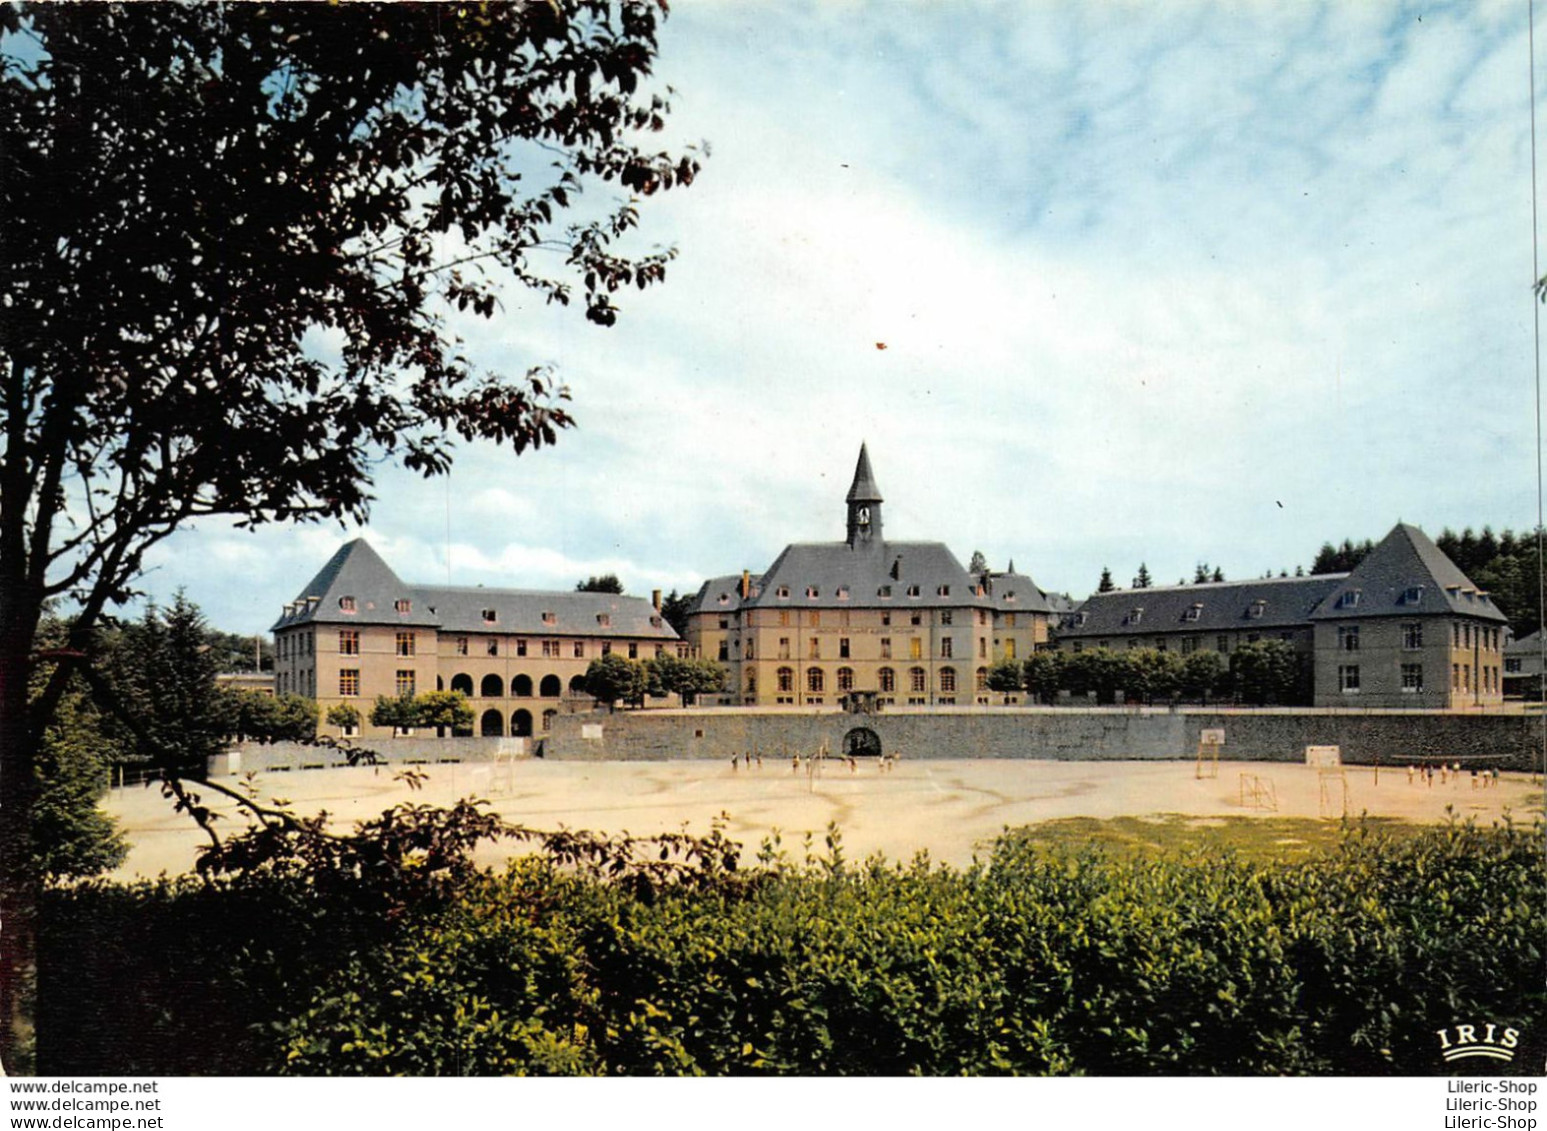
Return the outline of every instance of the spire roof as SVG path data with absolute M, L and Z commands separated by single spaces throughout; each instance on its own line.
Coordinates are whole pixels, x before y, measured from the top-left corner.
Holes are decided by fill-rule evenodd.
M 853 481 L 846 497 L 847 503 L 878 503 L 884 501 L 875 482 L 871 469 L 866 445 L 862 443 Z

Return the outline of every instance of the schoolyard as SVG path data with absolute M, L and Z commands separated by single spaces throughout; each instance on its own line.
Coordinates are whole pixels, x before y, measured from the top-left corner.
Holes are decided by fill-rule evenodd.
M 725 813 L 727 834 L 753 850 L 775 830 L 797 860 L 806 832 L 820 849 L 828 824 L 837 823 L 850 860 L 877 852 L 903 862 L 925 849 L 935 861 L 965 866 L 1005 828 L 1069 818 L 1180 817 L 1202 824 L 1233 817 L 1320 818 L 1367 815 L 1412 822 L 1443 822 L 1449 807 L 1457 817 L 1490 824 L 1508 814 L 1527 823 L 1540 811 L 1542 785 L 1527 774 L 1412 776 L 1405 766 L 1329 771 L 1288 763 L 1224 762 L 1201 768 L 1192 761 L 901 760 L 886 768 L 872 760 L 793 764 L 765 757 L 761 764 L 698 761 L 622 762 L 516 760 L 499 763 L 452 763 L 412 767 L 427 779 L 413 791 L 390 766 L 266 772 L 249 783 L 263 801 L 285 800 L 298 814 L 326 811 L 342 830 L 401 801 L 443 804 L 464 797 L 483 798 L 505 820 L 545 830 L 562 827 L 641 835 L 669 831 L 707 832 L 713 819 Z M 145 876 L 190 870 L 204 837 L 185 815 L 175 814 L 157 786 L 112 789 L 103 807 L 120 821 L 133 847 L 119 877 Z M 219 824 L 227 834 L 242 829 L 242 818 L 212 790 L 192 787 L 226 816 Z M 496 846 L 483 850 L 482 859 L 493 864 L 513 849 Z M 242 788 L 244 778 L 215 779 L 229 788 Z

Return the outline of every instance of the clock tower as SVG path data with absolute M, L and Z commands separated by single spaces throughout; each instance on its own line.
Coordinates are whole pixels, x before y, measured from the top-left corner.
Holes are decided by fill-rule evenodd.
M 872 475 L 866 446 L 862 443 L 853 481 L 846 498 L 847 510 L 847 542 L 851 549 L 878 548 L 882 545 L 881 505 L 883 500 Z

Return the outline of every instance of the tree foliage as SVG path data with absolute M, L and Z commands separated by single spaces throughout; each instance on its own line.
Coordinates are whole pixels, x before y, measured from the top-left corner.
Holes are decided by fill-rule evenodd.
M 664 4 L 578 0 L 563 4 L 0 4 L 0 296 L 0 781 L 8 811 L 31 812 L 41 737 L 67 688 L 70 663 L 56 664 L 44 689 L 29 699 L 33 646 L 44 601 L 67 593 L 79 601 L 68 650 L 90 656 L 102 613 L 127 596 L 148 550 L 193 518 L 227 514 L 244 523 L 366 516 L 374 470 L 386 456 L 428 475 L 447 469 L 456 440 L 490 439 L 518 451 L 551 442 L 570 423 L 564 387 L 540 367 L 519 376 L 487 372 L 462 348 L 458 320 L 494 317 L 512 284 L 551 304 L 580 303 L 591 322 L 612 325 L 619 292 L 660 282 L 673 251 L 630 249 L 641 198 L 693 181 L 698 161 L 650 145 L 670 107 L 649 85 Z M 28 912 L 37 891 L 26 822 L 9 820 L 0 834 L 0 918 L 13 945 L 0 947 L 0 1056 L 27 1025 L 12 991 L 30 954 Z
M 699 695 L 716 693 L 723 690 L 725 677 L 723 669 L 714 661 L 706 658 L 681 658 L 668 651 L 646 662 L 647 677 L 651 685 L 660 689 L 663 693 L 680 695 L 684 705 L 692 705 Z
M 624 591 L 623 584 L 614 572 L 598 576 L 591 576 L 576 585 L 576 592 L 583 592 L 622 595 Z
M 1111 577 L 1111 572 L 1109 567 L 1103 566 L 1098 584 L 1097 591 L 1103 593 L 1112 591 L 1116 588 Z

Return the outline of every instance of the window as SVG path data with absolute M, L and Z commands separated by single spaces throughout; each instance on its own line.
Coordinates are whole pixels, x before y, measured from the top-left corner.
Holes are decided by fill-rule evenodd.
M 723 662 L 728 661 L 729 657 L 729 643 L 726 639 L 721 639 L 718 644 L 717 659 Z
M 1506 658 L 1504 669 L 1507 673 L 1519 673 L 1524 669 L 1521 658 Z
M 630 642 L 628 645 L 628 659 L 638 659 L 638 642 Z
M 888 610 L 881 613 L 881 624 L 884 626 L 890 626 L 892 622 L 891 619 L 891 614 Z
M 807 668 L 807 692 L 813 694 L 819 694 L 825 691 L 825 676 L 821 668 Z
M 978 637 L 978 656 L 980 659 L 987 658 L 987 637 Z M 1076 644 L 1076 651 L 1080 646 Z
M 611 627 L 611 622 L 610 613 L 600 613 L 596 615 L 596 622 L 601 627 Z
M 809 624 L 814 627 L 816 626 L 820 626 L 821 620 L 821 613 L 817 610 L 812 610 L 809 614 Z
M 486 608 L 481 611 L 481 617 L 484 624 L 495 624 L 497 621 L 497 611 L 491 608 Z
M 1013 660 L 1017 658 L 1017 645 L 1014 638 L 1006 638 L 1004 642 L 1004 656 L 1006 659 Z
M 1154 646 L 1156 651 L 1161 652 L 1166 652 L 1168 649 L 1168 643 L 1166 639 L 1162 637 L 1157 639 Z
M 1252 602 L 1248 609 L 1248 617 L 1255 619 L 1259 619 L 1265 614 L 1266 601 L 1261 599 Z
M 468 638 L 464 636 L 455 637 L 454 648 L 455 654 L 464 656 L 468 654 Z
M 952 694 L 956 693 L 956 671 L 952 668 L 942 668 L 939 673 L 940 689 L 943 693 Z
M 523 657 L 527 656 L 528 643 L 526 639 L 518 639 L 516 642 L 516 656 Z
M 808 586 L 805 591 L 805 594 L 808 599 L 816 599 L 819 595 L 819 589 L 815 586 Z
M 976 670 L 975 677 L 975 689 L 979 692 L 987 691 L 987 682 L 988 672 L 986 668 L 981 667 Z
M 839 586 L 836 592 L 836 595 L 839 600 L 848 600 L 850 597 L 850 589 L 846 586 Z
M 600 652 L 602 657 L 610 656 L 612 651 L 612 645 L 610 641 L 602 641 L 600 648 Z M 576 642 L 577 658 L 583 649 L 583 644 Z
M 1127 623 L 1134 625 L 1141 623 L 1144 610 L 1141 606 L 1131 610 L 1128 618 Z
M 850 642 L 850 638 L 840 638 L 839 643 L 839 658 L 844 659 L 850 658 L 851 653 Z
M 1353 625 L 1351 626 L 1338 626 L 1338 650 L 1351 652 L 1360 650 L 1359 626 Z
M 1452 664 L 1452 691 L 1459 691 L 1460 687 L 1460 664 Z
M 951 610 L 943 610 L 940 614 L 940 623 L 944 626 L 950 626 L 953 622 L 953 615 Z
M 786 667 L 782 667 L 777 670 L 777 686 L 779 691 L 785 693 L 793 691 L 793 669 Z
M 1228 654 L 1229 650 L 1229 642 L 1228 635 L 1224 634 L 1219 634 L 1216 638 L 1216 651 L 1223 654 Z
M 722 616 L 718 618 L 718 629 L 725 630 L 729 628 L 729 618 L 726 616 Z
M 1417 663 L 1402 663 L 1401 668 L 1401 687 L 1403 692 L 1410 693 L 1418 693 L 1423 691 L 1422 665 Z
M 911 598 L 918 598 L 920 595 L 920 587 L 916 584 L 907 586 L 907 596 Z
M 661 628 L 663 623 L 663 618 L 658 615 L 653 615 L 648 619 L 651 626 L 655 628 Z
M 412 603 L 409 599 L 399 598 L 394 603 L 394 610 L 400 614 L 406 614 L 411 612 L 412 608 Z
M 910 616 L 910 624 L 914 626 L 918 626 L 922 624 L 922 615 L 917 612 L 913 612 Z
M 550 611 L 546 611 L 541 614 L 542 624 L 551 626 L 556 624 L 556 614 Z
M 879 669 L 878 675 L 879 689 L 882 693 L 894 693 L 896 689 L 895 671 L 887 666 Z
M 1341 608 L 1351 608 L 1356 607 L 1359 603 L 1361 591 L 1357 589 L 1352 589 L 1341 594 L 1336 603 L 1336 607 Z
M 781 586 L 776 589 L 776 596 L 781 599 L 787 599 L 790 592 L 788 588 L 789 587 Z
M 414 696 L 416 678 L 414 670 L 397 669 L 395 679 L 395 688 L 397 696 Z
M 350 613 L 354 613 L 358 610 L 355 596 L 346 595 L 340 597 L 338 601 L 339 607 L 343 612 Z
M 950 586 L 942 584 L 937 589 L 937 596 L 944 598 L 950 595 Z
M 881 638 L 880 642 L 880 659 L 892 659 L 892 642 L 890 638 Z
M 1007 628 L 1015 628 L 1017 624 L 1017 614 L 1013 612 L 1009 612 L 1005 614 L 1005 624 Z
M 778 614 L 778 625 L 782 627 L 787 627 L 790 622 L 788 610 L 780 610 Z
M 411 632 L 397 632 L 396 637 L 396 655 L 404 657 L 410 657 L 415 655 L 415 634 Z
M 1188 609 L 1184 611 L 1183 618 L 1184 621 L 1195 622 L 1200 618 L 1203 607 L 1201 603 L 1194 603 Z
M 921 659 L 923 655 L 922 646 L 922 639 L 918 637 L 912 637 L 909 643 L 909 658 L 914 660 Z
M 583 641 L 573 641 L 573 658 L 580 659 L 584 658 L 585 654 L 585 645 Z
M 892 596 L 892 587 L 889 585 L 883 585 L 878 588 L 877 593 L 878 597 L 885 599 L 890 599 Z
M 340 630 L 338 634 L 338 653 L 345 655 L 358 655 L 360 650 L 359 630 Z
M 1340 665 L 1338 669 L 1339 688 L 1344 694 L 1358 693 L 1360 689 L 1360 670 L 1358 665 Z
M 358 668 L 339 670 L 339 688 L 338 692 L 341 697 L 357 697 L 360 692 L 360 673 Z
M 808 658 L 812 659 L 816 659 L 820 658 L 820 639 L 817 637 L 810 637 L 808 643 Z
M 1461 643 L 1460 628 L 1459 623 L 1452 622 L 1452 648 L 1459 648 Z
M 1404 650 L 1417 650 L 1423 647 L 1423 623 L 1403 623 L 1402 630 L 1402 646 Z
M 1469 623 L 1463 626 L 1463 646 L 1469 650 L 1472 646 L 1472 627 Z
M 1423 591 L 1423 586 L 1413 586 L 1405 589 L 1401 599 L 1401 604 L 1408 605 L 1421 603 Z
M 542 656 L 545 658 L 557 658 L 559 654 L 557 641 L 549 640 L 544 640 L 542 643 Z
M 952 658 L 953 652 L 953 640 L 949 637 L 945 637 L 940 640 L 940 658 Z
M 779 638 L 777 658 L 782 660 L 791 658 L 790 639 L 786 637 Z
M 919 693 L 925 691 L 927 686 L 927 675 L 925 670 L 921 667 L 915 667 L 910 670 L 910 688 L 912 692 Z
M 754 660 L 754 639 L 750 638 L 746 641 L 745 652 L 745 659 L 749 661 Z
M 486 643 L 486 655 L 493 657 L 498 656 L 498 638 L 490 637 Z

